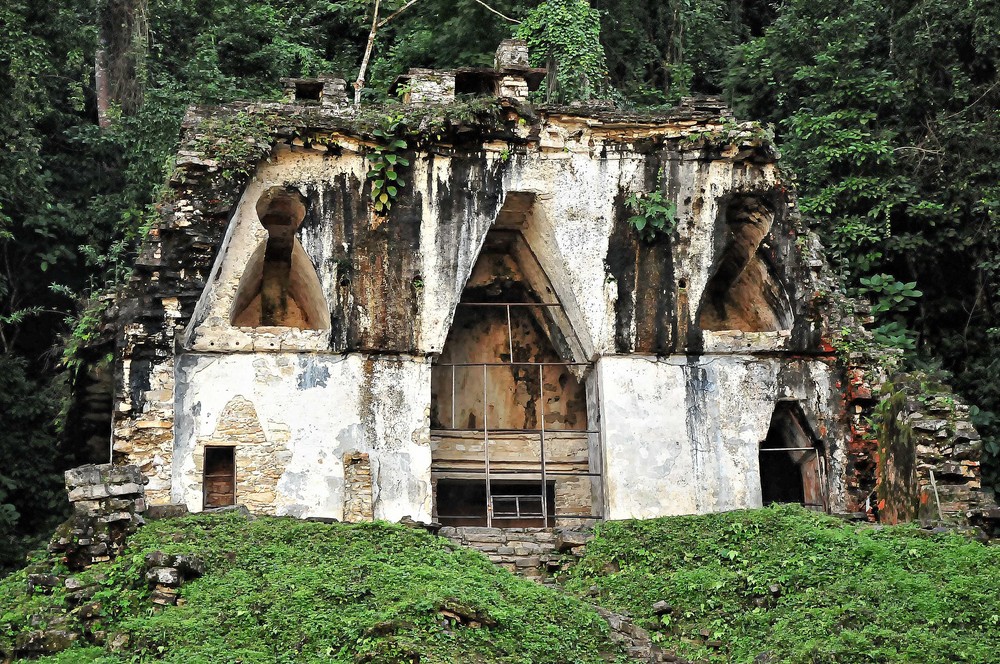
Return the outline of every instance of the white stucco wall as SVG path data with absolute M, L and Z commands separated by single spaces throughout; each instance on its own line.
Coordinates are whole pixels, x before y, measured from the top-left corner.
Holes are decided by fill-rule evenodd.
M 590 413 L 603 429 L 600 445 L 593 448 L 592 467 L 602 469 L 607 518 L 639 518 L 755 507 L 761 504 L 757 449 L 767 432 L 776 399 L 799 399 L 808 417 L 817 420 L 838 408 L 829 402 L 835 371 L 825 362 L 749 354 L 787 350 L 789 333 L 707 333 L 702 356 L 659 358 L 615 355 L 617 286 L 606 264 L 617 196 L 647 189 L 644 155 L 619 148 L 595 157 L 600 146 L 585 136 L 578 140 L 545 136 L 542 147 L 527 154 L 506 154 L 507 146 L 485 146 L 486 177 L 497 177 L 501 193 L 495 208 L 484 206 L 470 194 L 447 212 L 439 207 L 454 187 L 475 189 L 477 183 L 456 181 L 452 159 L 441 154 L 415 158 L 407 180 L 421 204 L 418 261 L 421 283 L 414 326 L 417 358 L 329 354 L 331 331 L 302 331 L 286 328 L 234 328 L 228 323 L 239 280 L 250 256 L 266 235 L 253 208 L 258 197 L 271 186 L 294 186 L 304 192 L 349 175 L 362 184 L 368 167 L 356 141 L 343 136 L 340 156 L 285 149 L 261 165 L 242 197 L 183 342 L 187 352 L 176 363 L 174 443 L 170 465 L 170 501 L 201 510 L 201 478 L 192 456 L 197 442 L 212 435 L 223 407 L 238 395 L 253 402 L 266 435 L 287 435 L 291 455 L 276 486 L 275 512 L 303 516 L 343 516 L 343 453 L 357 451 L 371 454 L 376 517 L 394 520 L 406 515 L 427 521 L 431 514 L 429 415 L 431 357 L 442 351 L 458 300 L 507 192 L 535 193 L 535 205 L 522 232 L 566 311 L 585 358 L 596 363 L 588 380 Z M 673 245 L 674 279 L 686 281 L 691 327 L 714 263 L 720 199 L 733 192 L 772 188 L 778 177 L 775 166 L 718 161 L 707 164 L 694 153 L 672 162 L 669 176 L 677 210 L 679 238 Z M 320 224 L 298 233 L 332 307 L 340 279 L 335 254 L 346 252 Z M 838 498 L 844 462 L 836 448 L 830 473 L 832 498 Z M 358 326 L 371 330 L 382 322 L 362 319 Z M 624 338 L 636 338 L 634 329 L 620 331 Z
M 610 152 L 600 159 L 572 144 L 566 149 L 511 156 L 506 162 L 499 152 L 486 151 L 487 170 L 498 178 L 502 191 L 496 208 L 479 208 L 475 197 L 469 197 L 456 224 L 443 222 L 452 213 L 439 208 L 442 192 L 476 183 L 455 183 L 452 159 L 439 155 L 415 158 L 407 184 L 421 200 L 419 256 L 422 285 L 415 324 L 418 352 L 432 354 L 442 351 L 458 300 L 475 263 L 486 234 L 501 209 L 507 191 L 536 193 L 536 205 L 523 234 L 549 279 L 583 348 L 586 359 L 614 352 L 616 288 L 605 263 L 615 215 L 615 200 L 620 191 L 644 191 L 643 155 L 629 152 Z M 241 198 L 208 283 L 185 337 L 186 347 L 204 352 L 249 352 L 265 350 L 322 350 L 329 347 L 330 331 L 231 327 L 229 320 L 239 280 L 252 253 L 267 236 L 255 214 L 255 201 L 271 186 L 292 186 L 304 191 L 348 174 L 363 183 L 368 165 L 346 140 L 344 154 L 333 160 L 319 153 L 283 151 L 261 165 Z M 679 185 L 676 198 L 679 238 L 673 249 L 675 279 L 685 279 L 691 305 L 689 325 L 693 325 L 704 288 L 710 278 L 717 248 L 713 243 L 719 210 L 717 199 L 738 190 L 762 190 L 774 185 L 778 176 L 773 165 L 758 166 L 687 159 L 676 163 L 670 175 Z M 314 264 L 328 300 L 337 290 L 338 274 L 332 235 L 320 226 L 301 230 L 298 237 Z M 787 338 L 756 338 L 754 345 L 766 349 L 780 349 Z M 713 349 L 746 348 L 721 336 L 707 339 Z M 361 326 L 376 327 L 379 321 L 361 321 Z M 626 337 L 634 337 L 635 330 L 625 330 Z
M 430 452 L 427 408 L 430 398 L 430 365 L 424 359 L 369 357 L 359 354 L 339 355 L 248 353 L 227 355 L 187 354 L 177 361 L 176 416 L 171 501 L 198 512 L 202 507 L 202 478 L 195 466 L 192 452 L 198 440 L 211 437 L 223 408 L 237 395 L 253 403 L 266 437 L 285 436 L 291 455 L 276 487 L 275 514 L 342 518 L 344 501 L 344 453 L 355 451 L 370 453 L 376 518 L 396 521 L 407 515 L 419 520 L 431 519 Z
M 824 361 L 799 360 L 787 378 L 780 375 L 787 360 L 734 355 L 716 356 L 654 358 L 633 356 L 603 357 L 596 366 L 601 402 L 607 518 L 618 519 L 723 511 L 761 506 L 760 478 L 757 458 L 759 444 L 766 436 L 777 399 L 797 400 L 815 427 L 816 416 L 829 411 L 827 401 L 834 372 Z M 842 451 L 836 450 L 831 461 L 831 478 L 843 467 Z

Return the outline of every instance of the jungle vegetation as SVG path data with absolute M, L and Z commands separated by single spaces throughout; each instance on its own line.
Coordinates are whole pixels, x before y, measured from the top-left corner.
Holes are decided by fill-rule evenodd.
M 169 170 L 183 111 L 190 104 L 277 97 L 280 77 L 338 72 L 355 81 L 366 52 L 375 4 L 383 17 L 407 7 L 375 34 L 362 99 L 381 100 L 390 81 L 405 68 L 491 64 L 495 44 L 516 32 L 530 41 L 536 57 L 558 66 L 559 100 L 602 95 L 629 107 L 667 106 L 692 93 L 724 94 L 740 116 L 772 123 L 787 169 L 795 176 L 802 206 L 851 292 L 874 300 L 876 339 L 907 349 L 906 363 L 947 376 L 972 404 L 985 437 L 987 482 L 997 483 L 1000 442 L 1000 183 L 1000 7 L 992 0 L 673 0 L 637 2 L 621 0 L 414 0 L 247 0 L 8 0 L 0 5 L 0 87 L 0 411 L 0 569 L 11 566 L 62 517 L 61 472 L 84 454 L 65 418 L 68 391 L 83 366 L 81 355 L 100 333 L 101 296 L 122 282 Z

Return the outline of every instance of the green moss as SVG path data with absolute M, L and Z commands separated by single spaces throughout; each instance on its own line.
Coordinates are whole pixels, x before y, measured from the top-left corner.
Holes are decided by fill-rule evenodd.
M 919 494 L 916 475 L 916 445 L 914 433 L 906 418 L 907 392 L 886 381 L 882 388 L 882 397 L 873 415 L 878 440 L 877 455 L 877 473 L 878 483 L 876 488 L 880 512 L 885 520 L 892 522 L 913 520 L 919 512 Z
M 257 162 L 271 152 L 272 138 L 272 126 L 277 122 L 275 117 L 242 111 L 229 115 L 220 115 L 209 117 L 198 126 L 199 135 L 194 146 L 196 151 L 208 158 L 216 161 L 226 178 L 234 174 L 248 175 L 256 168 Z
M 598 662 L 600 650 L 615 650 L 605 637 L 606 626 L 596 613 L 581 602 L 501 570 L 477 552 L 454 548 L 448 541 L 417 530 L 389 524 L 328 525 L 276 518 L 249 520 L 236 515 L 191 517 L 152 522 L 131 538 L 128 553 L 112 563 L 96 566 L 90 573 L 104 572 L 108 577 L 98 597 L 106 611 L 104 630 L 129 634 L 131 645 L 117 655 L 80 647 L 50 660 L 55 662 L 159 660 L 178 663 L 411 661 L 412 654 L 420 654 L 420 662 Z M 184 604 L 153 614 L 142 576 L 144 555 L 152 550 L 200 555 L 207 563 L 208 574 L 181 587 Z M 0 583 L 0 651 L 9 650 L 15 634 L 46 606 L 61 606 L 61 596 L 26 597 L 24 572 Z M 489 619 L 490 625 L 477 627 L 450 622 L 440 611 L 448 602 Z
M 1000 551 L 955 535 L 931 535 L 909 526 L 879 528 L 849 524 L 793 506 L 778 506 L 762 510 L 602 524 L 581 563 L 572 572 L 568 587 L 582 593 L 596 585 L 603 606 L 629 611 L 665 645 L 695 660 L 717 662 L 847 663 L 872 662 L 994 662 L 1000 645 Z M 652 604 L 665 599 L 675 610 L 662 618 L 655 616 Z M 722 646 L 710 647 L 708 640 L 718 640 Z M 767 652 L 770 658 L 754 659 Z

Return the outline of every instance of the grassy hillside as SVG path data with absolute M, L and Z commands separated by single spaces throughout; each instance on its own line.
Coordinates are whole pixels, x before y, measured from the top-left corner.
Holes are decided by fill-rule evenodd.
M 591 595 L 606 608 L 630 611 L 641 625 L 653 629 L 663 645 L 691 658 L 711 661 L 756 663 L 973 662 L 980 664 L 1000 661 L 1000 548 L 986 546 L 955 534 L 930 534 L 909 526 L 885 528 L 849 524 L 790 505 L 768 509 L 702 516 L 605 523 L 567 583 L 570 589 Z M 664 600 L 671 609 L 658 616 L 653 604 Z
M 424 532 L 388 524 L 330 525 L 271 518 L 252 520 L 232 514 L 154 521 L 131 539 L 130 554 L 88 570 L 87 575 L 106 574 L 96 598 L 101 602 L 109 642 L 122 633 L 130 635 L 130 642 L 116 653 L 100 648 L 78 646 L 43 662 L 123 662 L 155 660 L 188 664 L 235 662 L 409 662 L 417 652 L 421 662 L 598 662 L 600 650 L 615 650 L 605 638 L 605 623 L 586 605 L 493 566 L 483 555 L 453 546 Z M 207 565 L 207 574 L 182 586 L 183 604 L 153 613 L 144 579 L 144 554 L 154 551 L 200 555 Z M 0 653 L 11 650 L 14 635 L 47 607 L 63 605 L 65 592 L 58 588 L 53 595 L 26 595 L 26 572 L 22 571 L 0 582 Z M 478 615 L 478 627 L 453 618 L 446 612 Z
M 128 555 L 77 576 L 83 582 L 103 574 L 96 597 L 103 613 L 94 629 L 105 631 L 112 647 L 79 646 L 41 661 L 60 663 L 158 661 L 191 664 L 233 662 L 415 662 L 475 662 L 490 663 L 599 662 L 601 651 L 614 652 L 601 619 L 584 603 L 491 566 L 485 557 L 420 531 L 389 524 L 330 525 L 228 514 L 151 522 L 132 538 Z M 1000 662 L 1000 550 L 954 534 L 930 534 L 911 527 L 880 528 L 851 524 L 789 506 L 754 511 L 602 524 L 580 563 L 567 574 L 566 589 L 613 610 L 627 610 L 667 648 L 698 662 L 782 663 L 945 662 Z M 26 570 L 0 581 L 0 661 L 33 616 L 46 616 L 36 628 L 54 625 L 65 616 L 65 591 L 59 587 L 52 595 L 26 594 Z M 144 578 L 144 556 L 153 551 L 199 555 L 206 562 L 207 574 L 181 586 L 182 604 L 154 612 Z

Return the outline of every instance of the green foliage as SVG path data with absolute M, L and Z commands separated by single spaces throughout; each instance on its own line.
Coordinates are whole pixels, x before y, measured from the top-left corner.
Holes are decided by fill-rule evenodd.
M 604 0 L 595 4 L 602 12 L 602 41 L 606 50 L 611 82 L 631 101 L 640 104 L 676 103 L 680 97 L 694 93 L 720 93 L 729 65 L 730 52 L 748 37 L 751 27 L 764 18 L 760 13 L 769 11 L 759 3 L 727 0 L 668 0 L 664 2 L 633 2 L 626 0 Z
M 954 376 L 958 390 L 982 408 L 979 420 L 988 441 L 997 439 L 1000 407 L 1000 384 L 990 378 L 1000 366 L 1000 351 L 991 330 L 1000 329 L 1000 238 L 998 220 L 1000 193 L 994 171 L 1000 157 L 997 71 L 1000 67 L 1000 15 L 988 1 L 902 2 L 793 0 L 783 4 L 771 26 L 740 49 L 740 59 L 729 72 L 729 85 L 743 113 L 776 123 L 786 162 L 796 174 L 802 210 L 810 214 L 850 288 L 864 289 L 861 279 L 890 274 L 897 283 L 917 283 L 924 295 L 916 305 L 878 314 L 878 335 L 887 342 L 915 349 L 909 362 L 930 365 L 935 354 Z M 992 478 L 1000 467 L 995 457 L 986 456 L 985 469 Z
M 891 522 L 912 520 L 918 516 L 919 506 L 919 495 L 916 489 L 916 444 L 912 428 L 905 418 L 907 395 L 905 389 L 898 388 L 888 380 L 881 388 L 880 401 L 873 410 L 872 419 L 878 442 L 876 475 L 878 482 L 876 489 L 880 514 Z
M 400 189 L 405 186 L 405 181 L 397 170 L 397 167 L 408 167 L 410 162 L 400 154 L 407 148 L 407 141 L 399 137 L 403 130 L 401 126 L 405 116 L 396 115 L 386 117 L 381 127 L 372 130 L 373 136 L 382 141 L 381 145 L 373 150 L 368 156 L 370 169 L 366 175 L 371 183 L 371 199 L 374 210 L 379 213 L 387 213 L 395 201 Z
M 863 277 L 859 280 L 861 285 L 856 294 L 871 301 L 872 307 L 871 311 L 880 323 L 873 331 L 876 341 L 889 348 L 898 348 L 912 351 L 915 347 L 914 335 L 906 328 L 902 315 L 913 307 L 922 295 L 921 291 L 916 289 L 916 282 L 899 282 L 891 275 L 883 273 L 868 277 Z
M 676 204 L 666 199 L 660 191 L 656 190 L 647 193 L 635 193 L 626 198 L 626 204 L 634 214 L 628 221 L 646 242 L 651 242 L 660 236 L 669 237 L 675 229 L 677 223 L 676 212 Z
M 382 98 L 395 77 L 413 67 L 448 69 L 461 66 L 493 66 L 496 46 L 502 40 L 509 37 L 511 24 L 473 0 L 420 0 L 391 23 L 379 30 L 375 49 L 369 69 L 369 85 L 364 91 L 372 97 Z M 490 0 L 487 4 L 507 16 L 520 17 L 531 7 L 537 4 L 537 0 Z M 360 62 L 360 56 L 346 70 L 351 71 Z
M 236 175 L 248 176 L 255 170 L 260 160 L 271 152 L 274 119 L 259 114 L 241 111 L 236 114 L 210 117 L 199 126 L 200 134 L 194 146 L 200 153 L 217 162 L 224 178 L 230 178 Z
M 591 8 L 588 0 L 546 0 L 528 14 L 515 31 L 516 36 L 526 40 L 533 60 L 536 64 L 549 67 L 550 72 L 547 91 L 548 98 L 560 102 L 587 100 L 598 96 L 607 77 L 606 55 L 600 40 L 600 12 Z
M 37 545 L 39 537 L 51 531 L 65 514 L 67 505 L 62 480 L 61 465 L 67 463 L 67 456 L 55 444 L 55 423 L 64 387 L 63 383 L 42 384 L 29 374 L 27 361 L 8 354 L 0 356 L 0 412 L 3 416 L 2 444 L 0 448 L 0 577 L 23 561 L 23 557 L 30 547 Z
M 791 664 L 879 662 L 992 662 L 1000 642 L 1000 552 L 956 534 L 933 535 L 910 526 L 879 528 L 850 524 L 794 506 L 777 506 L 761 510 L 601 524 L 582 561 L 573 569 L 567 586 L 581 593 L 596 585 L 603 606 L 631 611 L 666 646 L 693 660 L 713 662 L 773 661 Z M 655 615 L 652 604 L 664 599 L 674 610 L 661 618 Z M 705 642 L 719 640 L 718 648 Z
M 423 531 L 382 523 L 324 525 L 291 519 L 262 518 L 251 520 L 232 514 L 151 522 L 130 540 L 128 552 L 114 562 L 93 567 L 88 573 L 107 575 L 97 596 L 105 611 L 105 629 L 131 635 L 130 650 L 113 655 L 90 648 L 70 651 L 50 661 L 122 661 L 209 662 L 409 662 L 417 652 L 422 663 L 472 661 L 488 663 L 600 662 L 599 650 L 615 651 L 605 636 L 606 626 L 593 609 L 569 597 L 513 575 L 491 564 L 485 556 L 450 544 Z M 148 591 L 142 577 L 143 556 L 152 550 L 196 554 L 207 562 L 208 574 L 181 587 L 182 604 L 151 615 Z M 0 583 L 0 630 L 0 652 L 9 648 L 12 634 L 25 626 L 42 605 L 62 603 L 61 588 L 52 596 L 25 597 L 23 572 Z M 476 627 L 458 623 L 440 611 L 451 605 L 497 622 Z

